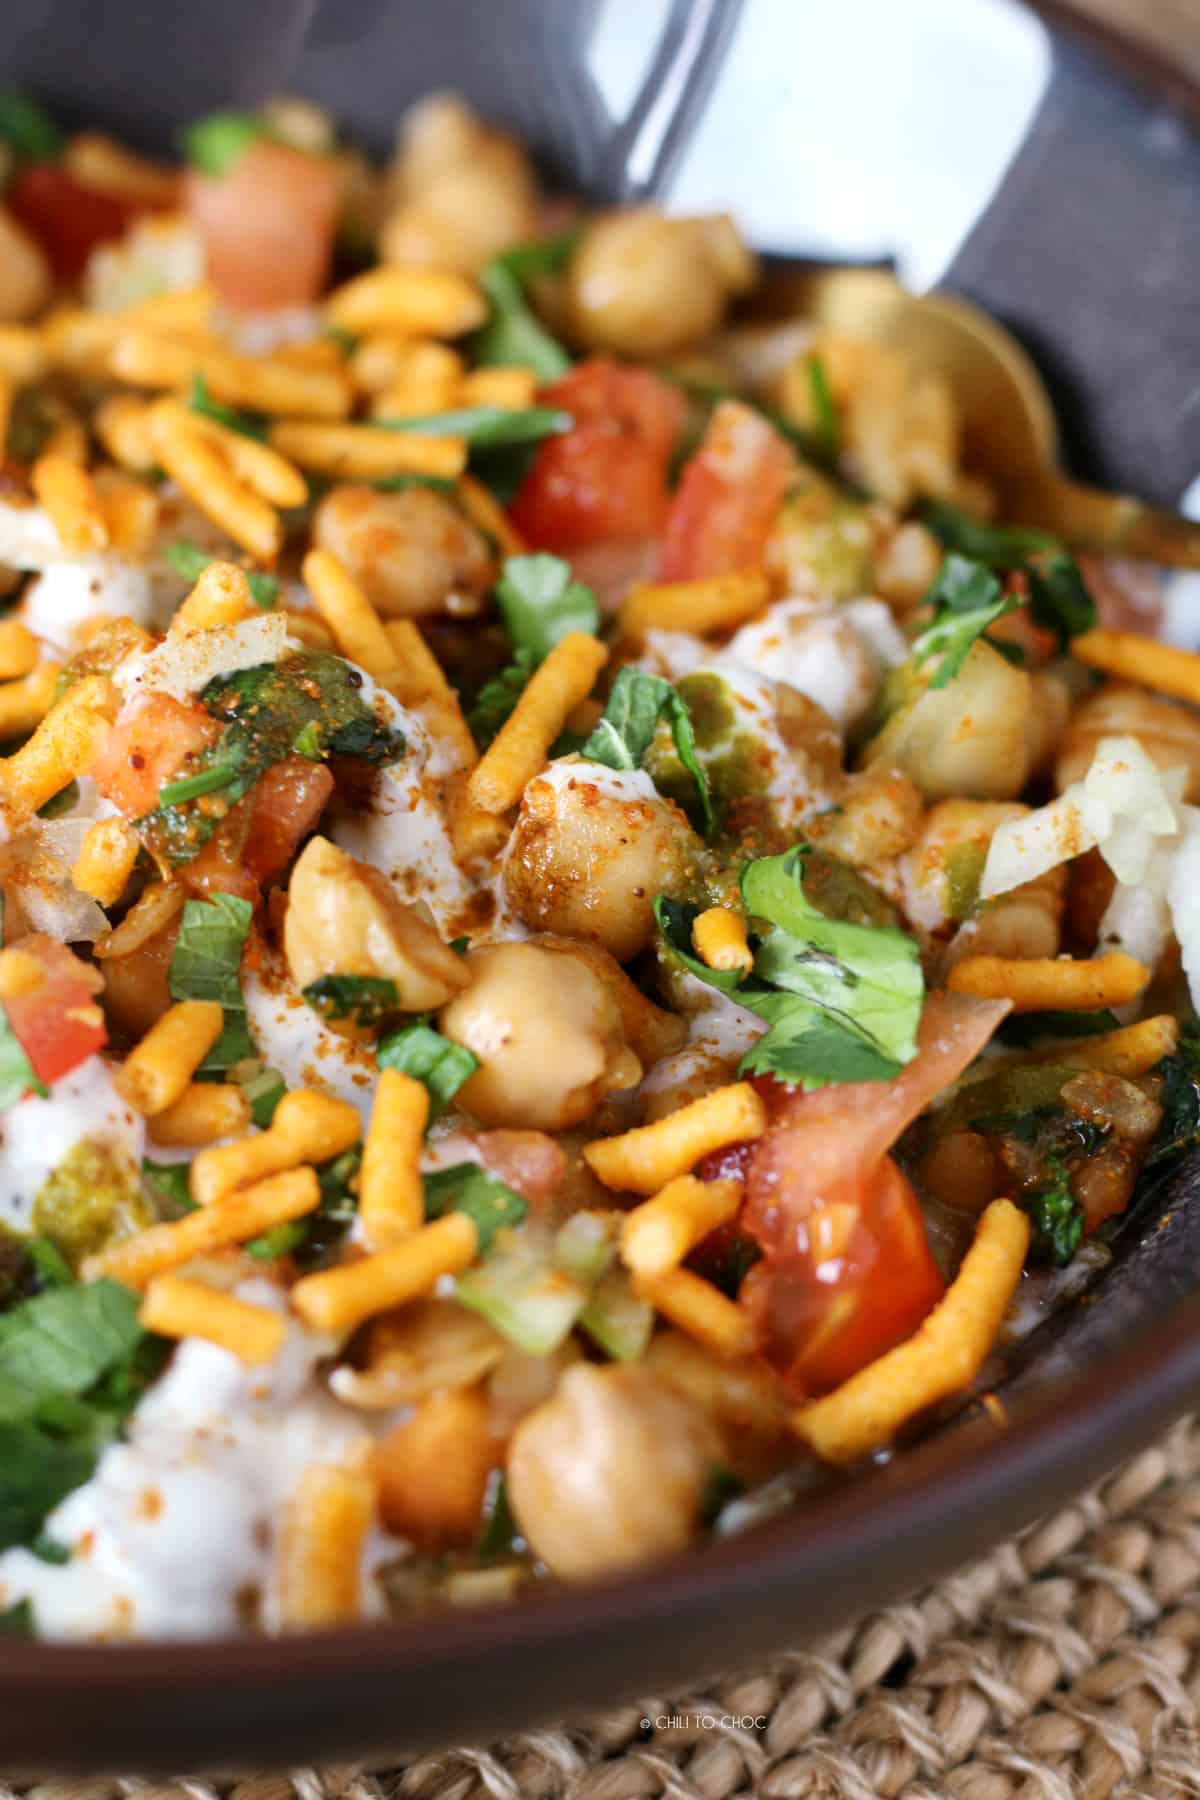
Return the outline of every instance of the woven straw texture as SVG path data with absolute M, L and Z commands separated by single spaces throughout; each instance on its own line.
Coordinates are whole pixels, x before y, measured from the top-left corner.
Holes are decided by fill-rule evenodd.
M 390 1764 L 215 1781 L 82 1780 L 0 1786 L 0 1800 L 324 1800 L 751 1800 L 878 1800 L 1127 1800 L 1170 1800 L 1200 1791 L 1200 1420 L 1193 1417 L 1075 1502 L 907 1603 L 872 1614 L 811 1651 L 783 1655 L 762 1668 L 709 1684 L 705 1692 L 658 1696 L 597 1719 L 516 1737 L 486 1749 L 459 1749 Z

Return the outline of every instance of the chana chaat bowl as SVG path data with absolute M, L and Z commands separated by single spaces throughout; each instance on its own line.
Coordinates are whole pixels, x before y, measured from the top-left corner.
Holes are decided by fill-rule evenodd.
M 0 812 L 0 1220 L 0 1621 L 9 1632 L 94 1639 L 305 1629 L 608 1577 L 733 1528 L 869 1457 L 994 1379 L 1003 1347 L 1097 1269 L 1142 1183 L 1198 1138 L 1200 657 L 1158 643 L 1156 579 L 997 518 L 997 494 L 965 460 L 952 391 L 893 352 L 806 325 L 738 322 L 758 269 L 731 219 L 587 212 L 542 191 L 525 150 L 444 95 L 415 108 L 385 169 L 340 143 L 328 117 L 298 100 L 198 122 L 182 169 L 150 163 L 96 132 L 66 138 L 30 98 L 1 100 L 0 309 Z

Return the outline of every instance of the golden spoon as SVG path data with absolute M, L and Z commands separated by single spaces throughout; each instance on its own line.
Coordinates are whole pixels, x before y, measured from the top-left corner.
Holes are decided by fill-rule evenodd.
M 1058 470 L 1058 428 L 1048 393 L 1032 361 L 1013 336 L 975 305 L 947 294 L 911 295 L 890 273 L 875 269 L 842 268 L 779 272 L 768 278 L 766 300 L 771 316 L 799 312 L 823 328 L 883 344 L 901 351 L 919 369 L 940 375 L 952 388 L 963 421 L 967 463 L 998 485 L 1007 518 L 1044 529 L 1078 546 L 1179 567 L 1200 568 L 1200 525 L 1176 513 L 1074 481 Z

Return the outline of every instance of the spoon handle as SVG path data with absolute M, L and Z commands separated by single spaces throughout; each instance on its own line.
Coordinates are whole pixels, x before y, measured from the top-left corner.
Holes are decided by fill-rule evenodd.
M 1048 470 L 1037 474 L 1022 490 L 1013 510 L 1021 523 L 1042 527 L 1071 543 L 1094 550 L 1181 568 L 1200 568 L 1200 524 L 1174 512 L 1144 503 L 1130 496 L 1106 492 Z

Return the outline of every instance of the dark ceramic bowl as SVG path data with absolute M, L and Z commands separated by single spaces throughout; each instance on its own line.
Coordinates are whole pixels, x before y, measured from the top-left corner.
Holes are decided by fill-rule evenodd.
M 5 1772 L 265 1766 L 480 1740 L 694 1681 L 826 1631 L 939 1575 L 1100 1475 L 1200 1398 L 1200 1167 L 1191 1167 L 1132 1217 L 1086 1303 L 1063 1311 L 1028 1339 L 1004 1389 L 1005 1425 L 971 1408 L 912 1449 L 756 1528 L 605 1588 L 548 1592 L 513 1607 L 281 1641 L 73 1649 L 0 1642 L 0 1766 Z M 1020 331 L 1055 385 L 1076 470 L 1171 503 L 1200 469 L 1200 147 L 1185 121 L 1197 100 L 1168 68 L 1076 30 L 1069 8 L 1045 6 L 1055 31 L 1052 81 L 994 202 L 964 242 L 946 278 Z M 282 84 L 268 50 L 296 51 L 309 25 L 312 3 L 217 4 L 168 15 L 151 0 L 11 0 L 0 26 L 0 65 L 65 109 L 156 139 L 174 119 Z M 469 0 L 406 8 L 378 0 L 332 0 L 301 55 L 291 83 L 333 103 L 352 126 L 382 135 L 403 99 L 452 80 L 570 161 L 572 86 L 532 83 L 541 117 L 530 112 L 530 71 L 540 50 L 535 0 L 488 0 L 488 17 L 510 10 L 535 28 L 507 69 L 482 44 Z M 138 61 L 134 37 L 149 24 L 169 67 Z M 233 74 L 221 38 L 236 18 L 246 44 Z M 749 0 L 740 28 L 757 29 L 761 0 Z

